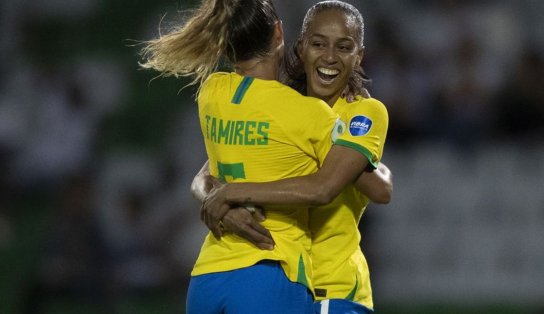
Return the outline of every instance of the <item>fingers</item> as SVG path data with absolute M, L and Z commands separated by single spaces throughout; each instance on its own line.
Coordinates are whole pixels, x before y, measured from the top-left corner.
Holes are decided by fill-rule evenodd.
M 257 222 L 263 222 L 266 218 L 264 214 L 262 209 L 258 208 L 256 208 L 255 213 L 254 211 L 253 216 Z
M 258 232 L 254 229 L 250 228 L 248 228 L 246 233 L 244 234 L 244 238 L 245 238 L 259 248 L 259 249 L 264 250 L 273 250 L 274 248 L 275 243 L 270 239 Z
M 201 207 L 201 219 L 206 225 L 210 230 L 214 236 L 218 239 L 222 236 L 222 231 L 220 227 L 220 222 L 223 217 L 228 211 L 230 209 L 230 205 L 225 202 L 223 197 L 222 199 L 221 189 L 217 189 L 211 191 L 206 198 L 203 203 Z
M 215 238 L 218 240 L 223 236 L 223 233 L 221 229 L 220 224 L 222 224 L 221 220 L 218 221 L 217 224 L 214 224 L 210 217 L 206 212 L 206 208 L 203 203 L 200 207 L 200 219 L 210 230 Z
M 223 204 L 219 207 L 209 208 L 206 212 L 206 218 L 207 224 L 211 231 L 215 234 L 221 234 L 220 227 L 220 222 L 221 220 L 229 210 L 231 206 L 227 204 Z
M 210 176 L 209 181 L 209 182 L 212 186 L 212 188 L 218 188 L 224 185 L 221 181 L 214 177 Z
M 222 229 L 222 224 L 223 224 L 221 220 L 222 217 L 218 218 L 213 218 L 215 217 L 207 212 L 207 208 L 204 203 L 202 206 L 201 204 L 201 219 L 212 233 L 215 238 L 219 240 L 223 234 Z
M 256 238 L 257 236 L 259 243 L 266 245 L 267 245 L 267 249 L 273 249 L 275 243 L 269 230 L 265 228 L 260 224 L 256 222 L 251 223 L 252 230 L 253 230 L 257 232 Z
M 218 227 L 214 227 L 208 226 L 214 237 L 218 240 L 220 240 L 222 236 L 222 233 L 219 227 L 218 225 Z
M 255 220 L 251 213 L 241 206 L 240 208 L 231 209 L 225 216 L 223 220 L 227 230 L 245 239 L 256 246 L 261 249 L 270 250 L 274 249 L 275 244 L 269 231 L 258 223 Z
M 261 208 L 255 208 L 253 214 L 244 207 L 231 208 L 230 204 L 218 202 L 216 196 L 217 191 L 211 192 L 208 198 L 201 206 L 201 220 L 204 222 L 215 238 L 219 240 L 223 235 L 226 229 L 247 240 L 256 246 L 261 249 L 270 250 L 274 249 L 275 244 L 269 231 L 258 223 L 266 220 Z
M 242 237 L 250 242 L 259 248 L 265 250 L 273 250 L 275 244 L 270 234 L 266 229 L 255 222 L 255 224 L 245 225 L 240 226 L 237 231 L 236 234 Z

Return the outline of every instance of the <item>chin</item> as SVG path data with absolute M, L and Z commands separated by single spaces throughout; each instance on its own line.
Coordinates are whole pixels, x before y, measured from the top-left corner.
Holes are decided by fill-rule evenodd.
M 320 88 L 316 89 L 314 89 L 315 93 L 315 94 L 318 98 L 325 99 L 329 99 L 337 94 L 336 90 L 332 90 Z

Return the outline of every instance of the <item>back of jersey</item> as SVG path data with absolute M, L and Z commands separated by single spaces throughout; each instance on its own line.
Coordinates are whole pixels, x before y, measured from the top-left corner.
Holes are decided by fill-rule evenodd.
M 269 81 L 240 76 L 234 73 L 215 73 L 203 84 L 199 97 L 199 116 L 209 161 L 211 174 L 227 182 L 262 182 L 314 173 L 322 163 L 332 143 L 330 135 L 337 117 L 325 103 L 314 98 L 305 97 L 276 81 Z M 311 268 L 308 253 L 311 245 L 308 228 L 308 213 L 306 209 L 293 209 L 267 210 L 263 226 L 270 230 L 276 244 L 274 251 L 260 250 L 245 240 L 229 233 L 219 241 L 208 234 L 192 275 L 221 271 L 225 271 L 250 266 L 263 259 L 280 260 L 283 268 L 290 279 L 310 286 Z

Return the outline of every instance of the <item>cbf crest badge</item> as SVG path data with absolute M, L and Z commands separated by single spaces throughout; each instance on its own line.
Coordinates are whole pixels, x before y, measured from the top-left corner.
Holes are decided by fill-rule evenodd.
M 341 135 L 345 132 L 346 128 L 346 124 L 339 118 L 337 118 L 334 127 L 332 131 L 332 142 L 334 143 L 338 138 Z

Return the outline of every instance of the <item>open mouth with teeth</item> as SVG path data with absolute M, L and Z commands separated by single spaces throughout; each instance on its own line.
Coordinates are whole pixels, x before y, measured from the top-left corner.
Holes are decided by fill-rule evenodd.
M 338 76 L 339 72 L 338 70 L 333 69 L 329 69 L 322 67 L 318 67 L 317 69 L 317 73 L 318 75 L 323 81 L 330 82 L 336 78 Z

